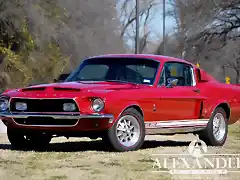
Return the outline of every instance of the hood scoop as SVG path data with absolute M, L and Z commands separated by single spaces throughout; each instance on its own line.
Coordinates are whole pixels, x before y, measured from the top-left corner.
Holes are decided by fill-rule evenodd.
M 27 88 L 23 88 L 22 91 L 23 92 L 36 91 L 43 91 L 47 88 L 45 87 L 31 87 Z
M 65 87 L 27 87 L 29 88 L 24 88 L 20 91 L 24 92 L 28 92 L 32 91 L 34 92 L 39 91 L 37 92 L 42 91 L 43 91 L 47 90 L 48 89 L 46 88 L 51 89 L 55 91 L 61 91 L 74 92 L 78 92 L 81 90 L 77 88 Z
M 78 92 L 81 90 L 76 88 L 60 87 L 54 87 L 53 89 L 56 91 L 71 91 Z

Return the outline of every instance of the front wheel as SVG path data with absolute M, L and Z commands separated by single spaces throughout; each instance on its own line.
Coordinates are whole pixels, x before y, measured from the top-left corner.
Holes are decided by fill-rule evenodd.
M 214 111 L 211 118 L 210 119 L 206 128 L 206 129 L 199 133 L 199 138 L 203 140 L 207 145 L 214 146 L 223 146 L 227 138 L 228 130 L 228 126 L 226 113 L 224 109 L 220 107 L 219 107 L 214 110 Z
M 52 138 L 52 136 L 41 133 L 28 133 L 26 134 L 21 131 L 17 129 L 8 128 L 7 131 L 7 135 L 12 147 L 12 149 L 21 150 L 41 150 L 45 148 L 50 142 Z
M 137 150 L 141 147 L 144 142 L 145 134 L 145 130 L 144 121 L 142 116 L 137 110 L 133 108 L 128 108 L 130 109 L 125 110 L 119 118 L 115 123 L 109 130 L 108 133 L 108 137 L 109 141 L 114 148 L 116 150 L 120 152 Z

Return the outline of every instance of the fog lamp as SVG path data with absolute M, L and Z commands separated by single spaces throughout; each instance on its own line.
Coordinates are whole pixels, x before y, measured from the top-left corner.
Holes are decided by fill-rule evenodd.
M 27 104 L 24 102 L 16 102 L 15 105 L 16 110 L 23 111 L 27 110 Z
M 66 111 L 75 111 L 76 109 L 76 107 L 74 103 L 64 103 L 63 106 L 63 110 Z

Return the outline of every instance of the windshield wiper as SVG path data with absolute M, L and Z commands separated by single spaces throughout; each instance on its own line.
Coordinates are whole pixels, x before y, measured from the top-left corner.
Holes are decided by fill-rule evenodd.
M 137 85 L 137 83 L 127 81 L 119 80 L 103 80 L 106 82 L 116 82 L 125 83 L 129 83 Z
M 138 85 L 138 83 L 131 82 L 127 81 L 119 80 L 79 80 L 76 82 L 81 83 L 87 83 L 85 82 L 89 83 L 102 82 L 113 82 L 126 83 L 130 83 L 136 85 Z

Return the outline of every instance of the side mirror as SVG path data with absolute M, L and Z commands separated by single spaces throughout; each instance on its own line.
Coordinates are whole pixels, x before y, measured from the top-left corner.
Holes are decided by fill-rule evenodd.
M 168 78 L 167 80 L 167 84 L 168 83 L 166 87 L 168 88 L 172 88 L 172 87 L 177 85 L 178 81 L 178 79 L 174 78 Z
M 53 82 L 55 83 L 59 82 L 63 82 L 70 74 L 61 74 L 58 79 L 54 79 Z

